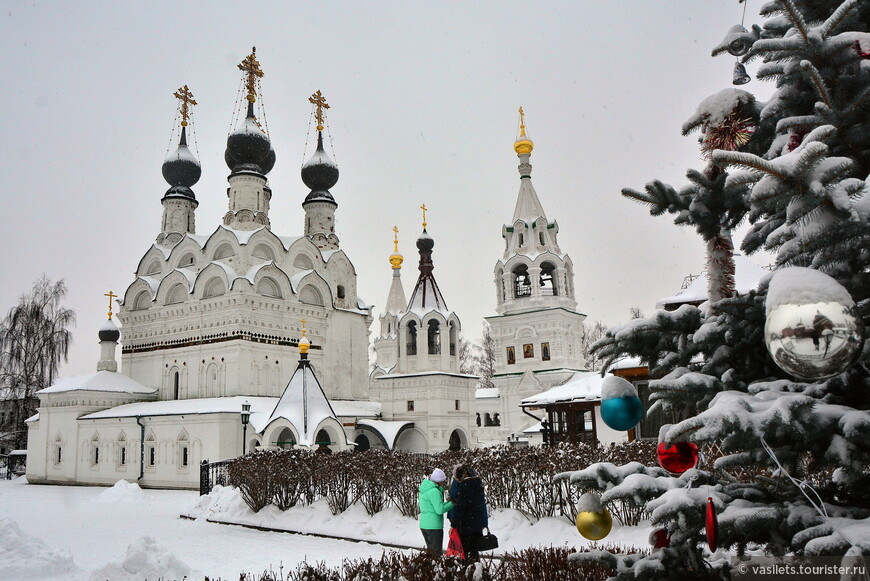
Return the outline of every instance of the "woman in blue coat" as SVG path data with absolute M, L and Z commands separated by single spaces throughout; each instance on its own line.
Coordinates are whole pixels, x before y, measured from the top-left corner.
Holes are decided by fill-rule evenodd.
M 476 562 L 479 558 L 479 542 L 483 535 L 483 530 L 488 527 L 488 515 L 484 487 L 479 477 L 470 466 L 459 464 L 454 471 L 454 479 L 451 485 L 449 496 L 453 501 L 455 506 L 447 515 L 452 527 L 457 529 L 467 559 Z

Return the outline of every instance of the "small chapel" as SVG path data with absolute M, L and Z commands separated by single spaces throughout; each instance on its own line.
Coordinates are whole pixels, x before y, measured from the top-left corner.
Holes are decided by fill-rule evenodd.
M 463 327 L 435 279 L 436 241 L 428 230 L 425 204 L 421 230 L 416 239 L 418 275 L 407 301 L 400 272 L 404 263 L 395 227 L 390 266 L 392 284 L 383 310 L 375 320 L 373 309 L 357 296 L 357 272 L 336 234 L 338 167 L 324 148 L 325 115 L 329 105 L 319 90 L 311 98 L 317 134 L 316 150 L 300 171 L 307 193 L 300 201 L 305 214 L 301 235 L 283 236 L 272 231 L 268 212 L 273 193 L 267 177 L 277 160 L 258 99 L 263 72 L 254 50 L 238 65 L 246 91 L 225 147 L 228 207 L 221 223 L 205 234 L 197 234 L 195 215 L 199 202 L 193 189 L 203 170 L 187 142 L 196 100 L 187 85 L 178 90 L 178 141 L 161 166 L 168 187 L 160 200 L 164 210 L 158 234 L 137 265 L 134 279 L 120 298 L 109 292 L 109 316 L 97 333 L 102 351 L 94 374 L 63 378 L 40 392 L 38 413 L 28 420 L 27 478 L 30 483 L 113 484 L 123 478 L 149 487 L 198 488 L 200 462 L 229 459 L 261 448 L 306 448 L 324 451 L 383 449 L 425 453 L 514 442 L 535 443 L 541 420 L 522 406 L 523 399 L 567 383 L 586 371 L 580 346 L 585 316 L 576 310 L 573 262 L 557 245 L 558 222 L 548 219 L 531 181 L 532 141 L 527 137 L 522 109 L 515 150 L 519 158 L 520 186 L 512 221 L 501 229 L 506 249 L 494 267 L 495 315 L 487 318 L 497 348 L 493 387 L 480 387 L 478 376 L 461 373 L 458 347 Z

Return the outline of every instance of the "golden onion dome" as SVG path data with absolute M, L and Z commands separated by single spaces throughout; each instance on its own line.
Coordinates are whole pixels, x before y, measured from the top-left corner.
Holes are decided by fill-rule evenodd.
M 402 255 L 397 253 L 390 254 L 389 261 L 391 265 L 394 269 L 400 268 L 403 263 L 404 259 Z
M 534 145 L 532 141 L 528 137 L 525 130 L 524 113 L 523 108 L 520 106 L 519 111 L 520 118 L 519 123 L 519 135 L 514 145 L 514 149 L 518 155 L 527 155 L 532 152 Z

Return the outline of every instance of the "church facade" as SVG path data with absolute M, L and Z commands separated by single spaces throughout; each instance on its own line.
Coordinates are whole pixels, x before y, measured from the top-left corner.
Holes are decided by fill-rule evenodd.
M 398 239 L 390 260 L 393 281 L 384 312 L 378 316 L 374 337 L 369 336 L 375 313 L 357 297 L 357 272 L 335 233 L 338 203 L 332 193 L 340 172 L 323 147 L 323 115 L 328 106 L 319 91 L 311 97 L 317 124 L 317 148 L 300 173 L 309 192 L 301 203 L 305 212 L 302 235 L 286 237 L 272 231 L 268 212 L 272 196 L 267 177 L 277 158 L 257 111 L 258 83 L 263 74 L 253 51 L 240 65 L 248 91 L 243 114 L 227 140 L 228 208 L 221 223 L 204 236 L 196 232 L 195 213 L 199 203 L 192 189 L 201 175 L 201 165 L 187 145 L 187 128 L 194 99 L 186 85 L 177 92 L 181 120 L 178 146 L 165 160 L 161 171 L 169 186 L 161 201 L 164 209 L 159 234 L 137 265 L 134 279 L 119 300 L 120 331 L 110 318 L 100 330 L 101 358 L 95 374 L 65 378 L 39 393 L 40 408 L 29 424 L 27 477 L 33 483 L 112 484 L 122 478 L 156 487 L 197 488 L 200 462 L 231 458 L 262 447 L 302 447 L 335 450 L 382 448 L 422 453 L 502 443 L 536 423 L 519 405 L 523 398 L 565 382 L 585 367 L 580 350 L 583 315 L 576 311 L 572 260 L 557 245 L 558 223 L 547 219 L 530 179 L 531 142 L 523 129 L 515 147 L 520 159 L 521 184 L 513 220 L 502 229 L 506 250 L 495 266 L 496 316 L 487 318 L 496 344 L 494 388 L 478 389 L 478 377 L 460 372 L 458 345 L 462 327 L 458 315 L 449 309 L 434 276 L 434 239 L 427 231 L 424 205 L 423 229 L 416 241 L 419 274 L 409 300 L 404 297 Z M 377 361 L 369 363 L 370 343 Z M 120 372 L 115 356 L 120 343 Z

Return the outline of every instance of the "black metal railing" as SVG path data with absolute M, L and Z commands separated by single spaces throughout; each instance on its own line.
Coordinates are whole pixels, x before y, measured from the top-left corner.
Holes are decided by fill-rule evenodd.
M 226 486 L 230 484 L 228 469 L 228 464 L 233 460 L 227 460 L 211 463 L 207 460 L 203 460 L 200 466 L 200 495 L 206 495 L 210 493 L 214 486 L 219 485 Z

